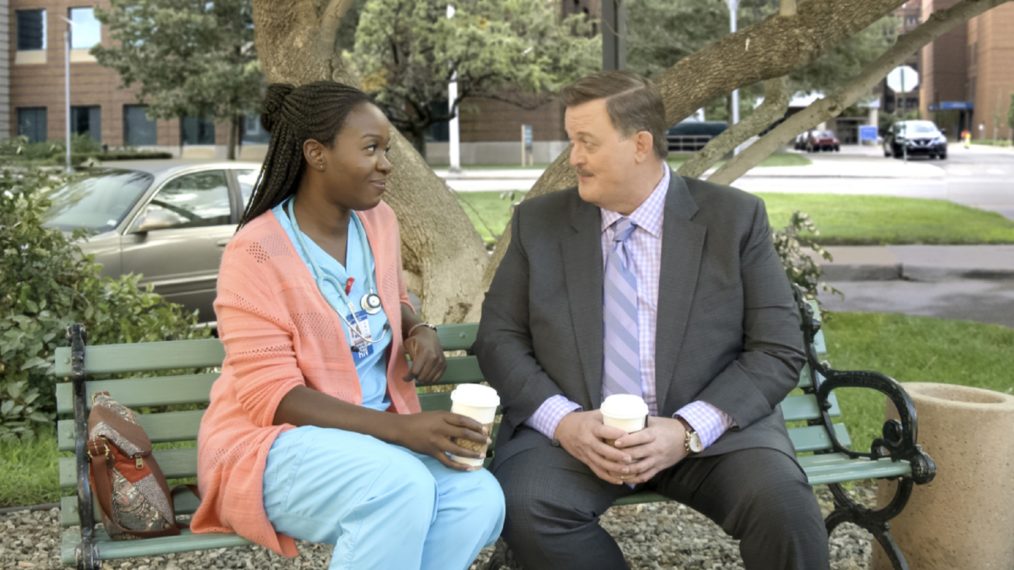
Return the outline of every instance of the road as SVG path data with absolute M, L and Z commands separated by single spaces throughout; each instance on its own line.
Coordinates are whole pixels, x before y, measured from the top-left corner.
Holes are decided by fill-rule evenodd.
M 789 192 L 884 195 L 905 197 L 945 199 L 964 205 L 997 212 L 1014 221 L 1014 151 L 984 147 L 967 148 L 951 143 L 947 160 L 917 158 L 906 163 L 897 159 L 885 158 L 878 147 L 844 147 L 841 153 L 820 153 L 809 155 L 815 164 L 811 167 L 795 167 L 830 174 L 817 176 L 769 176 L 764 173 L 773 169 L 755 168 L 751 174 L 736 181 L 735 186 L 754 192 Z M 890 172 L 884 172 L 890 163 Z M 786 172 L 785 167 L 776 172 Z M 906 175 L 906 170 L 911 170 L 911 175 Z

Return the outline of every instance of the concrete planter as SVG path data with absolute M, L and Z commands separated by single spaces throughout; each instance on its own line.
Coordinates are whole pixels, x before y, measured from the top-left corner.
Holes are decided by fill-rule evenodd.
M 929 383 L 905 383 L 904 387 L 913 399 L 918 415 L 918 441 L 938 466 L 936 478 L 931 483 L 915 487 L 910 501 L 903 513 L 891 522 L 892 533 L 913 570 L 962 569 L 993 570 L 1014 570 L 1014 395 L 963 386 Z M 881 482 L 877 496 L 883 505 L 893 494 L 894 482 Z M 891 567 L 879 548 L 874 548 L 874 568 L 879 570 Z M 898 417 L 889 403 L 888 417 Z

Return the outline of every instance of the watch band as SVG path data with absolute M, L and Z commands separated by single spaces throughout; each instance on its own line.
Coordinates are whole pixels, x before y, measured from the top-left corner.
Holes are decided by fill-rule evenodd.
M 419 327 L 424 327 L 429 328 L 435 332 L 437 332 L 437 327 L 427 322 L 420 322 L 410 327 L 410 328 L 406 336 L 406 338 L 410 337 Z

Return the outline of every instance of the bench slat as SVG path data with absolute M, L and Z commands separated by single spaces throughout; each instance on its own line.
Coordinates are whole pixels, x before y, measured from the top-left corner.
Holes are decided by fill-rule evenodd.
M 478 328 L 476 323 L 465 323 L 461 324 L 442 324 L 437 327 L 438 335 L 442 346 L 445 351 L 462 350 L 469 350 L 475 341 L 476 333 Z
M 149 438 L 154 443 L 196 440 L 200 422 L 205 410 L 191 410 L 149 414 L 137 414 L 138 423 L 143 427 Z M 74 423 L 72 419 L 58 421 L 58 448 L 62 451 L 74 451 Z
M 828 450 L 832 449 L 831 441 L 823 426 L 810 426 L 790 428 L 788 432 L 796 453 Z M 852 445 L 845 424 L 834 424 L 835 433 L 840 443 L 847 447 Z
M 61 525 L 65 527 L 79 524 L 77 504 L 77 496 L 63 496 L 60 501 L 61 510 L 60 517 Z M 200 500 L 188 489 L 182 491 L 174 497 L 174 507 L 177 515 L 189 515 L 196 511 Z M 96 502 L 95 509 L 95 521 L 101 520 L 99 508 Z
M 169 479 L 192 477 L 196 476 L 197 458 L 197 448 L 176 448 L 174 449 L 160 449 L 153 452 L 165 477 Z M 76 487 L 75 459 L 71 457 L 59 457 L 59 483 L 62 488 Z
M 187 528 L 178 536 L 152 538 L 141 540 L 111 541 L 103 529 L 96 529 L 97 543 L 100 558 L 104 560 L 158 555 L 248 545 L 252 543 L 234 534 L 192 534 Z M 64 530 L 61 543 L 61 559 L 64 564 L 71 565 L 75 562 L 74 549 L 80 541 L 80 533 L 77 528 Z
M 820 418 L 820 411 L 814 395 L 804 394 L 799 394 L 795 395 L 790 395 L 780 403 L 784 417 L 786 421 L 792 421 L 816 419 Z M 840 416 L 841 412 L 835 394 L 830 394 L 829 399 L 831 406 L 829 413 L 832 417 Z
M 843 454 L 823 454 L 819 455 L 796 457 L 806 473 L 811 485 L 817 485 L 878 478 L 885 478 L 902 476 L 911 474 L 911 465 L 905 461 L 895 462 L 888 458 L 875 461 L 860 459 L 851 459 Z
M 134 408 L 145 406 L 170 405 L 208 402 L 211 387 L 218 376 L 217 372 L 198 374 L 144 378 L 135 378 L 115 380 L 101 380 L 89 381 L 86 386 L 87 400 L 90 404 L 92 393 L 106 390 L 117 401 L 126 406 Z M 57 387 L 57 411 L 61 414 L 73 414 L 73 388 L 71 383 L 59 383 Z
M 220 366 L 224 358 L 224 350 L 220 341 L 214 338 L 204 339 L 99 345 L 87 345 L 84 365 L 86 372 L 97 375 L 161 370 L 214 367 Z M 55 372 L 57 376 L 67 376 L 71 373 L 70 347 L 62 347 L 55 350 Z

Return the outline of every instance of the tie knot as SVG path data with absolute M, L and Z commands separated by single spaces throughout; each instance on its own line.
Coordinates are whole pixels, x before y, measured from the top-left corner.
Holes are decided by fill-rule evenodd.
M 614 224 L 614 234 L 613 241 L 619 243 L 625 242 L 632 234 L 635 228 L 638 226 L 627 217 L 620 217 Z

